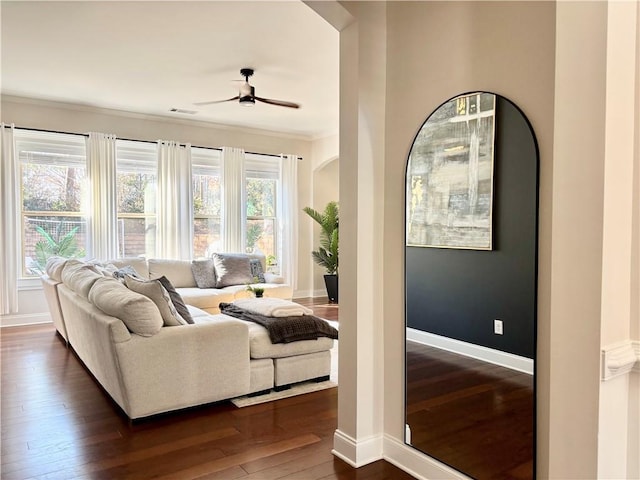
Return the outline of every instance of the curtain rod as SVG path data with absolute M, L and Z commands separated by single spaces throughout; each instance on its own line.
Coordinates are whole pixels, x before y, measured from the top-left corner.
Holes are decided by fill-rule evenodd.
M 18 129 L 41 132 L 70 135 L 75 135 L 87 137 L 90 135 L 88 134 L 51 130 L 21 127 L 15 126 L 14 128 Z M 256 155 L 260 155 L 280 158 L 281 155 L 276 154 L 253 152 L 245 151 L 246 154 Z M 157 143 L 156 141 L 121 138 L 117 137 L 118 140 L 138 142 L 149 143 Z M 194 148 L 199 148 L 213 150 L 222 151 L 222 147 L 206 147 L 204 146 L 190 145 Z M 4 127 L 9 129 L 10 125 L 5 124 Z M 297 159 L 299 160 L 303 160 L 303 157 L 298 156 Z M 182 146 L 187 146 L 184 144 L 179 144 Z

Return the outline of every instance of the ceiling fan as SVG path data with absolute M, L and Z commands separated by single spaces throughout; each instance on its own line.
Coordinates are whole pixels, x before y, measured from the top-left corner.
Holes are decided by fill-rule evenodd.
M 254 70 L 250 68 L 241 68 L 240 73 L 246 79 L 240 87 L 238 95 L 229 99 L 217 101 L 211 101 L 195 103 L 193 104 L 197 106 L 201 106 L 238 100 L 241 106 L 253 106 L 256 100 L 263 103 L 297 109 L 301 107 L 299 104 L 291 102 L 264 98 L 255 96 L 255 88 L 249 84 L 248 79 L 254 74 Z

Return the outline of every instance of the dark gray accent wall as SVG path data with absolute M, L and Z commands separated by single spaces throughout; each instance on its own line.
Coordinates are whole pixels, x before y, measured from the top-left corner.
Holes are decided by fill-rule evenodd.
M 483 251 L 414 247 L 406 247 L 406 315 L 408 327 L 534 359 L 537 285 L 538 155 L 536 140 L 528 122 L 520 110 L 503 97 L 497 97 L 494 169 L 493 251 Z M 494 335 L 494 319 L 503 320 L 504 335 Z

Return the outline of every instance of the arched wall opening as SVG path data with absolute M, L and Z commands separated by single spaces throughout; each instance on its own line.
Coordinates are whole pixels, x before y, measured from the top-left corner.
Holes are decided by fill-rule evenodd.
M 339 158 L 335 156 L 322 161 L 313 171 L 312 174 L 313 194 L 312 198 L 313 206 L 316 210 L 322 211 L 327 204 L 332 201 L 339 202 L 339 184 L 340 180 L 339 171 Z M 323 275 L 325 274 L 324 269 L 314 263 L 312 274 L 313 297 L 325 296 L 326 294 Z M 317 239 L 319 235 L 319 227 L 314 224 L 313 238 Z M 315 242 L 312 246 L 315 250 L 318 246 Z

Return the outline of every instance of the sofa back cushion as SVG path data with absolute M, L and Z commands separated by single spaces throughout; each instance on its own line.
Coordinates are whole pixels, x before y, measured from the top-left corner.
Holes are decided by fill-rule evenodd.
M 148 261 L 149 279 L 156 279 L 164 276 L 168 278 L 175 288 L 187 288 L 196 287 L 197 285 L 191 270 L 191 262 L 183 260 L 149 259 Z
M 160 331 L 164 323 L 160 312 L 154 302 L 145 296 L 130 290 L 117 280 L 104 277 L 95 281 L 89 293 L 88 300 L 104 313 L 120 319 L 131 332 L 147 337 L 154 335 Z
M 62 281 L 62 271 L 68 259 L 63 257 L 53 256 L 48 259 L 46 263 L 45 270 L 46 274 L 53 280 L 60 282 Z
M 100 278 L 104 278 L 103 275 L 98 272 L 94 266 L 85 263 L 78 260 L 68 260 L 64 265 L 61 276 L 62 282 L 79 295 L 86 299 L 88 298 L 89 292 L 95 282 Z

